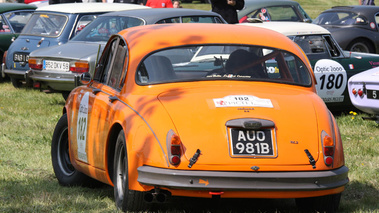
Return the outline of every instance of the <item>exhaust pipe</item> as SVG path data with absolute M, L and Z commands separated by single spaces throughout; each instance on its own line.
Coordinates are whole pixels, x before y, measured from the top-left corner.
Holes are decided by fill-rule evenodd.
M 169 191 L 157 189 L 155 189 L 150 191 L 149 191 L 144 194 L 144 198 L 145 202 L 152 203 L 150 202 L 154 202 L 163 203 L 167 201 L 167 200 L 171 195 L 171 193 Z

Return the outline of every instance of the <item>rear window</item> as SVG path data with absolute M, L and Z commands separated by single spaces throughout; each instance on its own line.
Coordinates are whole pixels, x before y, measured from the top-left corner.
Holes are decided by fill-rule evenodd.
M 25 34 L 38 36 L 55 37 L 59 36 L 62 31 L 67 23 L 68 17 L 64 15 L 52 14 L 48 14 L 34 13 L 30 19 L 30 20 L 23 30 L 21 34 Z
M 152 54 L 142 61 L 137 71 L 136 80 L 139 85 L 147 85 L 174 82 L 197 81 L 215 81 L 219 80 L 242 81 L 264 81 L 289 84 L 294 84 L 304 86 L 311 86 L 311 81 L 310 72 L 302 61 L 294 55 L 288 52 L 282 50 L 253 46 L 217 45 L 209 46 L 194 46 L 178 47 L 159 51 Z
M 323 25 L 357 25 L 368 24 L 367 19 L 363 16 L 356 13 L 350 12 L 327 12 L 320 14 L 313 22 L 314 24 Z
M 112 34 L 115 34 L 124 29 L 145 24 L 144 21 L 138 18 L 130 17 L 114 16 L 116 17 L 108 16 L 104 16 L 96 19 L 90 24 L 82 29 L 81 32 L 76 35 L 72 40 L 75 41 L 108 41 L 108 40 Z

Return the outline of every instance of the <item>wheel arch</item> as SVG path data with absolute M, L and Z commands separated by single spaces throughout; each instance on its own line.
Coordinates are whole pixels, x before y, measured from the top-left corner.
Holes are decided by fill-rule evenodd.
M 113 177 L 114 163 L 115 147 L 117 139 L 119 132 L 123 129 L 120 123 L 115 123 L 112 127 L 109 133 L 108 141 L 107 146 L 107 172 L 109 177 L 113 185 Z
M 364 41 L 369 43 L 373 50 L 373 53 L 377 53 L 378 49 L 374 41 L 371 39 L 367 37 L 360 36 L 355 38 L 351 41 L 349 43 L 347 46 L 347 49 L 350 49 L 353 44 L 359 41 Z

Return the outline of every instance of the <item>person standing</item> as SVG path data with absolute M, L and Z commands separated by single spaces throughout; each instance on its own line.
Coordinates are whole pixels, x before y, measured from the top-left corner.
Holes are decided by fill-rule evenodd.
M 359 4 L 362 5 L 375 5 L 374 0 L 359 0 Z
M 173 5 L 171 0 L 148 0 L 146 4 L 146 6 L 148 6 L 154 8 L 173 8 Z
M 238 21 L 237 10 L 243 9 L 245 3 L 244 0 L 211 0 L 212 11 L 217 13 L 221 15 L 229 24 L 234 24 L 240 22 Z

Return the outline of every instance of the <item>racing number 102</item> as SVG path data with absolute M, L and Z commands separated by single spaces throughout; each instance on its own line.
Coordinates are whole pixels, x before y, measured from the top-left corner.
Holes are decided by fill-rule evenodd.
M 341 88 L 341 87 L 343 83 L 343 76 L 342 74 L 338 74 L 336 77 L 334 74 L 330 74 L 326 80 L 326 75 L 322 75 L 320 78 L 321 82 L 321 88 L 320 86 L 321 91 L 324 87 L 324 85 L 326 85 L 326 89 L 330 89 L 334 88 L 338 89 Z M 327 81 L 327 82 L 324 81 L 328 80 Z

